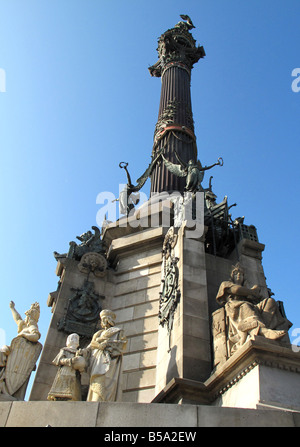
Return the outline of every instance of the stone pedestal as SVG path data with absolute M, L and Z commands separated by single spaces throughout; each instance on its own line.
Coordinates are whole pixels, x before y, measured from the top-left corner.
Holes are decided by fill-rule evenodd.
M 117 316 L 116 324 L 124 330 L 128 343 L 123 359 L 123 402 L 147 403 L 152 402 L 195 404 L 252 408 L 277 408 L 300 409 L 299 398 L 292 393 L 298 387 L 300 356 L 287 345 L 269 342 L 259 337 L 249 341 L 238 351 L 214 371 L 211 328 L 211 315 L 218 307 L 215 297 L 220 283 L 228 278 L 233 264 L 238 260 L 242 260 L 249 283 L 259 283 L 263 290 L 267 290 L 261 259 L 264 246 L 256 241 L 241 240 L 230 260 L 205 253 L 205 235 L 192 238 L 184 224 L 176 230 L 177 239 L 170 253 L 177 260 L 178 278 L 178 301 L 174 309 L 171 328 L 161 324 L 159 318 L 162 286 L 165 272 L 163 251 L 167 232 L 170 228 L 172 205 L 166 200 L 150 210 L 146 204 L 133 216 L 110 225 L 105 230 L 103 238 L 108 248 L 107 256 L 108 268 L 104 277 L 89 276 L 89 281 L 93 281 L 95 292 L 103 296 L 102 307 L 113 310 Z M 52 307 L 53 315 L 33 387 L 30 400 L 46 400 L 57 369 L 51 362 L 58 352 L 65 344 L 67 334 L 64 327 L 60 331 L 58 325 L 66 315 L 72 289 L 80 288 L 86 279 L 86 274 L 79 270 L 79 261 L 65 258 L 58 262 L 57 271 L 60 281 L 59 289 L 49 295 L 48 304 Z M 82 380 L 83 387 L 88 388 L 88 377 L 83 373 Z
M 189 403 L 224 407 L 262 409 L 284 409 L 294 411 L 300 411 L 300 395 L 298 391 L 300 387 L 300 353 L 293 352 L 290 346 L 270 341 L 260 337 L 256 337 L 249 341 L 226 362 L 217 369 L 208 379 L 203 382 L 181 379 L 172 379 L 156 397 L 153 402 L 168 403 L 172 402 L 181 403 Z
M 280 410 L 268 410 L 260 409 L 256 410 L 239 408 L 224 408 L 201 405 L 168 405 L 140 403 L 107 403 L 85 402 L 51 402 L 0 402 L 0 427 L 100 427 L 104 428 L 99 433 L 101 441 L 105 435 L 112 436 L 124 432 L 125 426 L 127 437 L 123 440 L 134 444 L 132 434 L 141 433 L 135 445 L 145 445 L 147 440 L 154 441 L 153 437 L 149 439 L 148 432 L 156 432 L 155 427 L 174 427 L 173 433 L 183 427 L 182 432 L 197 434 L 196 441 L 202 439 L 202 431 L 196 430 L 197 427 L 300 427 L 300 413 Z
M 228 360 L 216 370 L 205 383 L 205 385 L 209 391 L 217 396 L 213 404 L 220 406 L 246 408 L 282 408 L 293 410 L 300 411 L 300 369 L 300 352 L 294 352 L 290 346 L 271 341 L 257 335 L 253 340 L 250 340 Z
M 200 239 L 186 238 L 186 229 L 183 225 L 179 230 L 177 243 L 174 249 L 174 254 L 178 259 L 180 299 L 174 315 L 174 321 L 172 329 L 169 333 L 166 327 L 160 326 L 158 332 L 158 349 L 156 383 L 156 395 L 174 378 L 194 380 L 205 380 L 211 372 L 211 363 L 210 340 L 208 307 L 204 242 Z

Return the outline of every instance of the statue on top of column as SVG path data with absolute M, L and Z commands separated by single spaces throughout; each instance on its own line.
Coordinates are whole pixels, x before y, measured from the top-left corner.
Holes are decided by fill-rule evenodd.
M 180 16 L 184 21 L 179 22 L 172 28 L 162 34 L 158 42 L 158 48 L 159 60 L 153 65 L 148 68 L 152 77 L 160 77 L 166 64 L 170 62 L 174 62 L 183 63 L 188 69 L 192 69 L 193 65 L 201 58 L 205 57 L 205 52 L 203 46 L 196 47 L 196 42 L 189 31 L 193 28 L 195 28 L 189 16 L 185 15 Z

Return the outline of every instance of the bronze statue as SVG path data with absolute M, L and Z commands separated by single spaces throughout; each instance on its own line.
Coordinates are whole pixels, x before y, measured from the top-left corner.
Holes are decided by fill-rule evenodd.
M 127 179 L 127 183 L 125 187 L 121 192 L 119 198 L 115 200 L 119 201 L 119 205 L 120 213 L 128 216 L 130 212 L 139 202 L 139 192 L 146 182 L 148 178 L 152 173 L 155 166 L 161 155 L 161 150 L 155 155 L 153 155 L 150 164 L 142 175 L 142 176 L 137 179 L 137 184 L 135 185 L 132 184 L 131 177 L 127 168 L 129 163 L 123 162 L 119 162 L 119 167 L 126 171 Z
M 195 27 L 192 22 L 191 18 L 187 15 L 181 14 L 180 17 L 185 21 L 187 22 L 185 23 L 183 22 L 185 25 L 186 27 L 187 25 L 188 30 L 190 30 L 194 28 L 195 28 Z M 181 22 L 178 23 L 182 24 L 182 22 Z
M 162 157 L 165 165 L 170 172 L 175 175 L 181 177 L 186 177 L 186 183 L 185 190 L 194 193 L 198 191 L 202 191 L 203 189 L 201 185 L 204 177 L 204 171 L 208 170 L 212 168 L 217 165 L 223 166 L 223 160 L 220 156 L 217 162 L 209 166 L 202 167 L 202 163 L 198 160 L 197 162 L 191 159 L 187 164 L 181 159 L 175 150 L 175 155 L 180 164 L 175 164 L 167 160 L 162 153 Z
M 75 260 L 80 260 L 83 255 L 89 252 L 105 253 L 105 245 L 101 238 L 101 234 L 99 228 L 95 226 L 91 226 L 95 233 L 89 230 L 81 235 L 76 237 L 81 243 L 79 244 L 73 241 L 70 242 L 70 246 L 69 251 L 67 257 L 77 259 Z
M 203 46 L 196 47 L 196 42 L 189 31 L 195 27 L 192 22 L 189 16 L 181 14 L 180 16 L 183 20 L 179 22 L 172 28 L 162 34 L 158 42 L 158 46 L 159 60 L 153 65 L 148 68 L 150 72 L 151 76 L 160 77 L 167 62 L 176 61 L 183 62 L 190 70 L 196 62 L 201 58 L 205 57 L 205 52 Z

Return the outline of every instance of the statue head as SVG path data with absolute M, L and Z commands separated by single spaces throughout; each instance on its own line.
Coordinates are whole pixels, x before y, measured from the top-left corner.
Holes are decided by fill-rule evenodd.
M 233 268 L 231 272 L 231 280 L 236 284 L 243 285 L 245 278 L 245 274 L 244 270 L 240 265 L 238 262 Z
M 40 307 L 38 302 L 36 302 L 32 304 L 29 310 L 26 311 L 25 314 L 28 320 L 33 320 L 37 323 L 39 319 L 40 313 Z
M 100 316 L 101 322 L 102 327 L 113 326 L 115 325 L 115 321 L 116 317 L 115 313 L 110 310 L 106 309 L 105 309 L 100 312 Z
M 79 345 L 79 335 L 76 333 L 72 333 L 67 337 L 66 344 L 67 347 L 77 349 Z

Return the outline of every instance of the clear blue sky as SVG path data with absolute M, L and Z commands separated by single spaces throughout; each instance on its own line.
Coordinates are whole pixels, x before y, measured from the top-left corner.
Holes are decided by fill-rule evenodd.
M 127 180 L 118 165 L 120 161 L 128 161 L 133 180 L 138 178 L 149 163 L 158 111 L 161 84 L 160 79 L 151 78 L 147 68 L 157 61 L 157 38 L 180 20 L 179 14 L 189 14 L 197 28 L 192 31 L 197 43 L 204 46 L 207 56 L 196 65 L 192 73 L 192 101 L 199 156 L 203 164 L 211 164 L 221 155 L 224 160 L 224 168 L 214 168 L 213 188 L 220 201 L 227 194 L 230 203 L 238 202 L 232 217 L 245 216 L 245 223 L 256 225 L 261 243 L 266 244 L 263 261 L 267 282 L 278 300 L 284 301 L 288 318 L 300 329 L 300 300 L 298 296 L 299 256 L 299 236 L 300 94 L 292 91 L 292 70 L 300 66 L 300 0 L 184 0 L 81 0 L 0 0 L 0 67 L 6 74 L 6 92 L 0 92 L 0 142 L 1 160 L 0 187 L 2 251 L 1 262 L 1 302 L 0 327 L 6 331 L 6 344 L 17 334 L 9 309 L 9 301 L 14 300 L 18 311 L 23 315 L 33 301 L 39 301 L 41 306 L 40 330 L 44 341 L 52 313 L 46 305 L 48 293 L 56 289 L 58 279 L 55 275 L 56 261 L 51 253 L 67 251 L 69 242 L 96 223 L 98 193 L 109 190 L 118 196 L 119 184 Z M 208 185 L 208 174 L 203 184 Z

